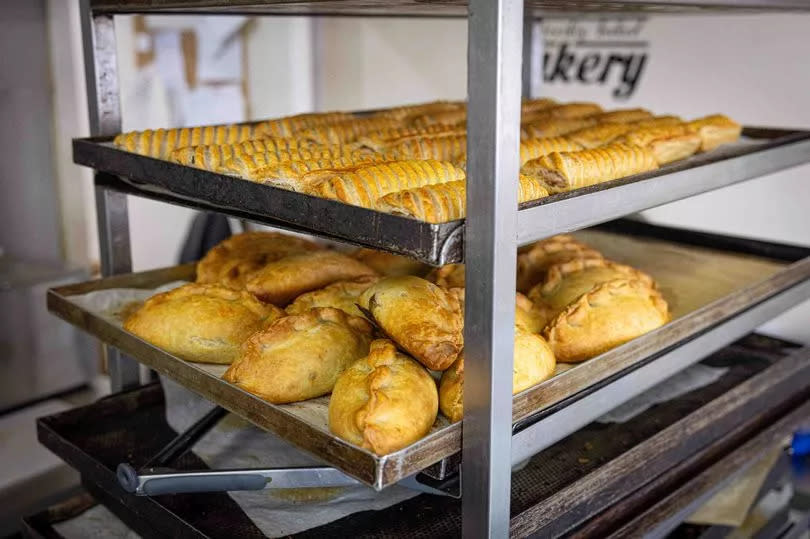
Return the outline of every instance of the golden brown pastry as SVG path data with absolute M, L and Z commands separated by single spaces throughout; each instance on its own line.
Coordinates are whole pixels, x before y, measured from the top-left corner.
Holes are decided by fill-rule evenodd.
M 264 121 L 245 124 L 233 124 L 183 128 L 163 129 L 127 132 L 117 135 L 114 139 L 114 144 L 118 147 L 130 152 L 161 159 L 168 159 L 172 152 L 177 149 L 194 146 L 231 144 L 261 137 L 264 131 Z
M 425 278 L 430 281 L 444 288 L 464 288 L 465 284 L 465 268 L 464 264 L 448 264 L 443 266 L 432 269 Z
M 302 160 L 293 160 L 272 165 L 254 168 L 249 174 L 249 180 L 299 192 L 306 192 L 311 185 L 324 177 L 338 172 L 353 170 L 361 166 L 384 161 L 382 157 L 369 153 L 353 153 L 340 156 L 331 156 Z
M 577 143 L 564 137 L 547 137 L 545 138 L 539 138 L 523 140 L 520 143 L 520 161 L 521 165 L 529 161 L 554 152 L 563 152 L 579 150 L 583 148 Z
M 217 284 L 201 284 L 191 283 L 149 298 L 140 309 L 127 318 L 123 325 L 124 329 L 152 344 L 182 359 L 195 362 L 228 364 L 236 359 L 241 344 L 252 334 L 271 321 L 283 316 L 283 311 L 271 305 L 263 304 L 246 291 L 233 290 Z
M 246 279 L 254 272 L 268 263 L 293 254 L 297 254 L 321 249 L 318 245 L 308 240 L 296 236 L 275 232 L 254 231 L 231 236 L 210 249 L 196 266 L 197 283 L 218 283 L 235 289 L 244 288 Z
M 428 368 L 435 370 L 444 370 L 456 359 L 463 346 L 463 314 L 459 299 L 448 291 L 416 276 L 385 277 L 369 288 L 361 295 L 359 304 L 365 309 L 367 316 L 389 337 L 412 356 Z
M 618 142 L 622 142 L 627 144 L 646 147 L 651 150 L 658 164 L 661 165 L 686 158 L 696 153 L 701 144 L 701 138 L 686 125 L 678 125 L 659 127 L 650 127 L 633 130 L 618 139 Z
M 546 321 L 544 312 L 536 307 L 532 301 L 522 293 L 516 292 L 516 304 L 515 325 L 531 333 L 540 333 L 542 330 Z
M 565 135 L 566 138 L 578 144 L 585 149 L 589 149 L 607 145 L 634 128 L 633 124 L 615 123 L 604 123 L 598 124 L 571 132 Z
M 301 294 L 324 287 L 334 282 L 355 279 L 362 276 L 375 276 L 376 272 L 364 264 L 349 256 L 333 251 L 314 251 L 290 256 L 268 263 L 260 270 L 252 274 L 246 284 L 246 289 L 262 300 L 280 306 L 284 306 Z
M 534 243 L 518 251 L 517 260 L 517 290 L 527 294 L 531 288 L 545 279 L 547 271 L 551 266 L 579 259 L 603 259 L 601 253 L 578 241 L 571 236 L 565 235 L 557 235 Z
M 549 378 L 554 374 L 556 362 L 549 344 L 539 335 L 525 331 L 520 327 L 515 327 L 515 335 L 513 361 L 513 394 L 516 394 Z M 463 352 L 460 357 L 442 375 L 439 386 L 439 405 L 441 412 L 453 422 L 460 421 L 463 417 L 464 356 Z
M 320 289 L 305 293 L 299 296 L 285 309 L 288 314 L 302 314 L 313 308 L 328 307 L 338 309 L 350 315 L 357 316 L 364 316 L 357 306 L 361 294 L 372 285 L 379 281 L 377 276 L 363 276 L 352 280 L 335 282 Z
M 368 208 L 375 208 L 378 199 L 392 192 L 428 185 L 465 179 L 465 174 L 463 170 L 449 163 L 433 160 L 411 161 L 398 161 L 362 166 L 350 171 L 324 178 L 310 186 L 309 192 L 325 198 L 340 200 L 345 203 Z
M 636 108 L 632 109 L 619 109 L 602 113 L 592 116 L 600 123 L 629 123 L 649 120 L 654 117 L 650 111 L 640 108 Z
M 381 211 L 413 218 L 432 223 L 440 223 L 464 218 L 466 214 L 466 181 L 455 181 L 395 192 L 378 199 L 376 207 Z M 519 202 L 526 202 L 548 196 L 548 191 L 538 180 L 521 174 L 519 178 L 518 192 Z
M 591 358 L 663 325 L 669 320 L 668 307 L 660 293 L 642 282 L 630 279 L 617 279 L 601 284 L 582 295 L 550 321 L 542 333 L 551 347 L 558 362 L 578 362 Z
M 682 118 L 672 115 L 664 115 L 660 116 L 655 116 L 649 119 L 631 123 L 631 125 L 634 129 L 638 129 L 652 127 L 665 127 L 683 124 L 684 122 Z
M 260 132 L 266 136 L 273 137 L 290 137 L 304 130 L 314 127 L 332 124 L 343 121 L 349 120 L 355 118 L 354 114 L 342 112 L 328 112 L 326 113 L 306 113 L 270 120 L 263 123 L 261 127 Z
M 453 126 L 437 125 L 431 125 L 422 127 L 396 127 L 370 132 L 358 137 L 357 141 L 348 146 L 354 149 L 364 150 L 370 150 L 376 152 L 383 152 L 387 146 L 394 144 L 399 141 L 416 137 L 428 137 L 436 135 L 465 135 L 465 129 Z
M 410 275 L 423 276 L 427 271 L 428 266 L 414 259 L 374 249 L 360 248 L 351 253 L 351 256 L 362 262 L 373 269 L 382 276 L 395 276 Z
M 253 334 L 242 346 L 238 357 L 223 375 L 224 379 L 269 402 L 279 404 L 301 401 L 321 396 L 331 392 L 338 378 L 352 363 L 368 354 L 372 331 L 371 325 L 363 318 L 348 315 L 340 310 L 326 307 L 312 309 L 300 314 L 286 316 L 275 321 L 266 328 Z
M 366 117 L 352 119 L 306 129 L 296 133 L 294 137 L 307 142 L 322 145 L 340 145 L 352 142 L 365 133 L 397 127 L 399 122 L 393 119 L 381 117 Z
M 378 111 L 374 116 L 379 116 L 393 118 L 401 120 L 405 123 L 411 118 L 423 115 L 431 112 L 435 113 L 445 111 L 464 109 L 467 105 L 462 101 L 433 101 L 435 102 L 422 103 L 402 106 L 390 108 Z
M 413 136 L 394 139 L 382 148 L 383 155 L 390 159 L 406 160 L 411 159 L 433 159 L 441 161 L 454 161 L 466 155 L 466 136 L 464 132 L 455 131 L 449 133 L 426 136 Z
M 531 115 L 558 105 L 556 101 L 550 98 L 536 98 L 534 99 L 525 99 L 522 101 L 521 110 L 522 115 Z
M 521 127 L 521 138 L 522 140 L 562 136 L 572 132 L 596 125 L 597 121 L 592 117 L 572 118 L 543 117 L 535 119 L 530 122 L 524 121 Z
M 603 259 L 577 259 L 569 262 L 553 265 L 548 269 L 545 279 L 530 290 L 528 294 L 529 298 L 545 316 L 546 322 L 554 317 L 572 302 L 598 285 L 611 280 L 620 279 L 633 279 L 653 289 L 654 283 L 653 278 L 634 268 Z
M 438 411 L 438 394 L 435 382 L 427 371 L 417 362 L 398 351 L 392 342 L 383 339 L 372 341 L 368 356 L 352 364 L 337 380 L 329 401 L 328 419 L 330 431 L 342 439 L 380 455 L 391 453 L 409 445 L 427 434 L 435 422 Z
M 240 154 L 251 155 L 257 153 L 270 154 L 278 160 L 283 160 L 301 153 L 310 154 L 310 149 L 304 146 L 300 146 L 298 140 L 289 138 L 268 138 L 266 139 L 256 139 L 232 144 L 193 146 L 177 149 L 170 153 L 169 160 L 185 165 L 212 171 L 225 171 L 225 164 Z
M 409 117 L 409 124 L 415 127 L 424 127 L 437 125 L 452 126 L 457 126 L 466 124 L 466 109 L 457 109 L 455 110 L 450 110 L 431 112 L 413 117 Z
M 547 114 L 552 117 L 559 118 L 578 118 L 590 116 L 602 113 L 603 111 L 602 107 L 595 103 L 585 102 L 572 102 L 554 106 L 543 110 L 540 114 Z
M 724 115 L 716 114 L 697 119 L 688 123 L 689 127 L 698 133 L 702 140 L 700 150 L 704 152 L 714 149 L 721 145 L 738 141 L 741 134 L 742 126 Z
M 312 165 L 316 163 L 323 168 L 328 167 L 332 168 L 358 165 L 375 161 L 374 155 L 351 152 L 337 147 L 327 149 L 323 148 L 306 149 L 302 148 L 286 152 L 269 152 L 248 154 L 243 152 L 236 152 L 232 159 L 226 161 L 223 167 L 226 172 L 254 181 L 265 183 L 269 179 L 280 177 L 284 178 L 287 171 L 294 170 L 296 164 L 300 167 L 302 162 Z
M 542 182 L 551 194 L 568 191 L 657 169 L 658 165 L 651 150 L 643 147 L 616 143 L 604 147 L 574 152 L 556 152 L 527 162 L 521 169 L 521 173 L 535 178 Z

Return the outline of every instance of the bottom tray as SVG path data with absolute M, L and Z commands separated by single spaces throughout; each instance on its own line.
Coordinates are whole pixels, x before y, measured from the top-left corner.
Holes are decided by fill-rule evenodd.
M 602 533 L 651 507 L 672 490 L 768 426 L 776 424 L 785 412 L 809 398 L 810 350 L 765 337 L 750 336 L 704 360 L 705 365 L 729 368 L 716 382 L 658 405 L 622 424 L 592 424 L 533 457 L 526 467 L 512 475 L 512 533 L 520 535 L 536 532 L 552 537 L 585 525 Z M 121 490 L 115 478 L 115 466 L 124 460 L 140 466 L 175 435 L 166 423 L 161 389 L 156 385 L 102 399 L 91 405 L 38 420 L 39 440 L 81 473 L 87 489 L 137 532 L 150 536 L 158 534 L 205 537 L 259 537 L 263 536 L 231 498 L 224 494 L 162 496 L 153 498 L 133 496 Z M 302 537 L 429 537 L 458 535 L 461 524 L 459 500 L 422 495 L 385 510 L 359 513 L 298 535 Z M 182 469 L 205 469 L 204 463 L 192 453 L 185 453 L 173 466 Z

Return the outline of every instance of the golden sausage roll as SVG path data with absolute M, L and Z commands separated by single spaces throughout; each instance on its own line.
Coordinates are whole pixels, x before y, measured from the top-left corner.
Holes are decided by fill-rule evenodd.
M 422 127 L 394 127 L 370 132 L 358 137 L 357 141 L 347 146 L 353 149 L 364 150 L 370 150 L 376 152 L 383 152 L 387 146 L 394 144 L 400 139 L 408 139 L 412 137 L 427 137 L 435 135 L 465 135 L 466 129 L 453 126 L 437 125 L 431 125 Z
M 349 120 L 356 118 L 353 114 L 344 112 L 328 112 L 326 113 L 306 113 L 265 121 L 259 130 L 262 135 L 269 137 L 290 137 L 301 131 L 311 128 Z
M 451 133 L 428 136 L 419 136 L 405 137 L 393 140 L 382 148 L 382 152 L 388 159 L 433 159 L 443 161 L 453 161 L 466 155 L 467 143 L 466 134 Z
M 428 271 L 428 266 L 414 259 L 374 249 L 364 248 L 359 248 L 349 255 L 359 260 L 373 269 L 381 275 L 388 276 L 394 276 L 411 275 L 422 276 Z
M 459 109 L 455 110 L 451 110 L 435 112 L 431 112 L 414 117 L 409 118 L 409 125 L 416 127 L 425 127 L 438 125 L 449 126 L 457 126 L 466 124 L 466 109 Z
M 351 280 L 335 282 L 323 288 L 302 294 L 286 307 L 287 314 L 302 314 L 313 308 L 329 307 L 337 309 L 354 316 L 364 316 L 357 306 L 361 294 L 379 279 L 375 276 L 364 276 Z
M 689 127 L 698 133 L 702 140 L 700 150 L 704 152 L 714 149 L 721 145 L 738 141 L 741 134 L 742 126 L 724 115 L 716 114 L 697 119 L 688 123 Z
M 618 139 L 618 142 L 622 142 L 627 144 L 646 147 L 651 150 L 658 164 L 661 165 L 689 157 L 697 152 L 701 144 L 701 138 L 686 125 L 682 124 L 673 126 L 649 127 L 630 131 Z
M 550 321 L 543 332 L 558 362 L 568 363 L 579 362 L 599 355 L 610 349 L 664 325 L 669 320 L 668 305 L 659 292 L 642 282 L 630 279 L 617 279 L 598 285 L 582 295 Z
M 192 283 L 151 297 L 123 323 L 124 329 L 152 344 L 182 359 L 195 362 L 229 364 L 237 358 L 240 346 L 252 334 L 268 323 L 283 315 L 283 311 L 271 305 L 265 305 L 246 291 L 233 290 L 217 284 L 200 284 Z
M 632 109 L 619 109 L 598 114 L 591 117 L 600 123 L 629 123 L 649 120 L 654 117 L 650 111 L 640 108 L 636 108 Z
M 631 123 L 633 129 L 638 129 L 652 127 L 666 127 L 683 124 L 684 122 L 682 118 L 672 115 L 664 115 L 660 116 L 655 116 L 649 119 Z
M 372 276 L 376 274 L 372 269 L 353 258 L 333 251 L 323 250 L 288 256 L 267 264 L 249 278 L 246 284 L 246 289 L 263 301 L 280 306 L 284 306 L 303 293 L 321 288 L 337 281 L 351 280 L 363 276 Z
M 577 143 L 564 137 L 547 137 L 545 138 L 536 138 L 521 140 L 519 148 L 521 165 L 525 164 L 526 162 L 554 152 L 563 152 L 576 151 L 583 148 Z
M 616 123 L 601 123 L 571 132 L 565 135 L 566 138 L 578 144 L 584 149 L 591 149 L 611 143 L 634 128 L 632 124 Z
M 521 173 L 535 178 L 543 183 L 550 193 L 564 192 L 657 169 L 658 165 L 651 150 L 643 147 L 616 143 L 610 145 L 593 149 L 570 152 L 556 152 L 525 163 L 521 169 Z
M 533 99 L 523 99 L 521 106 L 521 111 L 522 115 L 528 115 L 537 113 L 548 109 L 558 105 L 558 104 L 554 99 L 548 98 L 537 98 Z
M 295 137 L 305 142 L 323 145 L 341 145 L 355 141 L 360 136 L 369 132 L 397 127 L 399 124 L 396 120 L 382 117 L 366 117 L 353 119 L 307 129 L 295 133 Z
M 368 356 L 355 362 L 338 378 L 329 401 L 328 422 L 330 431 L 342 439 L 380 455 L 387 454 L 407 446 L 428 434 L 436 419 L 438 411 L 438 394 L 435 381 L 419 363 L 399 352 L 394 344 L 388 340 L 380 339 L 372 342 Z
M 375 116 L 379 116 L 401 120 L 406 120 L 404 123 L 408 123 L 407 119 L 423 115 L 432 112 L 452 111 L 453 110 L 464 109 L 467 105 L 462 101 L 434 101 L 436 102 L 421 103 L 390 108 L 381 110 L 375 113 Z
M 547 137 L 557 137 L 565 135 L 572 132 L 596 125 L 597 123 L 595 119 L 589 117 L 577 118 L 556 118 L 551 117 L 538 119 L 530 122 L 524 122 L 521 126 L 521 140 L 534 139 L 539 139 Z
M 169 160 L 188 166 L 216 172 L 227 172 L 230 168 L 225 164 L 241 155 L 266 154 L 265 159 L 276 159 L 281 161 L 302 155 L 310 156 L 323 154 L 326 150 L 313 150 L 305 146 L 299 146 L 299 140 L 286 138 L 275 138 L 273 139 L 257 139 L 234 144 L 220 145 L 194 146 L 174 150 L 169 156 Z
M 193 146 L 232 144 L 262 137 L 264 131 L 263 122 L 245 124 L 235 124 L 182 128 L 162 129 L 128 132 L 117 135 L 114 139 L 114 144 L 118 147 L 130 152 L 161 159 L 168 159 L 172 152 L 177 149 Z
M 301 314 L 286 316 L 276 320 L 264 329 L 253 334 L 242 346 L 238 357 L 223 375 L 223 379 L 271 403 L 280 404 L 302 401 L 318 397 L 331 392 L 338 378 L 351 364 L 367 355 L 372 335 L 372 327 L 364 318 L 348 315 L 340 310 L 326 307 L 313 309 Z
M 361 295 L 359 304 L 365 309 L 366 315 L 389 337 L 407 352 L 429 369 L 444 370 L 455 360 L 463 347 L 463 311 L 458 297 L 444 289 L 416 276 L 385 277 L 369 288 Z
M 518 393 L 550 378 L 555 372 L 556 362 L 552 351 L 549 345 L 540 335 L 526 331 L 520 327 L 516 327 L 513 358 L 513 395 Z M 442 375 L 439 386 L 439 405 L 441 412 L 453 422 L 460 421 L 463 417 L 464 356 L 463 352 L 457 361 L 447 370 Z
M 539 114 L 544 114 L 556 118 L 580 118 L 599 114 L 603 112 L 602 107 L 595 103 L 587 102 L 571 102 L 550 107 L 539 112 Z
M 377 209 L 393 214 L 405 216 L 432 223 L 440 223 L 464 218 L 466 214 L 466 181 L 455 181 L 392 193 L 383 197 L 377 201 Z M 548 191 L 541 182 L 528 176 L 520 175 L 518 189 L 519 202 L 526 202 L 548 196 Z
M 339 200 L 345 203 L 375 209 L 377 200 L 390 193 L 422 186 L 459 180 L 463 180 L 465 176 L 464 171 L 450 163 L 433 160 L 410 160 L 408 161 L 396 161 L 362 166 L 346 172 L 339 172 L 324 178 L 310 186 L 308 192 L 325 198 Z
M 517 290 L 527 294 L 533 287 L 545 279 L 547 271 L 551 266 L 580 259 L 600 259 L 604 257 L 599 252 L 567 235 L 557 235 L 534 243 L 520 250 L 517 257 Z
M 244 288 L 246 279 L 254 272 L 268 263 L 293 254 L 298 254 L 321 249 L 318 245 L 308 240 L 295 236 L 274 232 L 254 231 L 231 236 L 210 249 L 198 263 L 196 269 L 196 279 L 198 283 L 217 283 L 236 289 Z
M 333 175 L 337 173 L 353 170 L 361 166 L 385 161 L 382 157 L 369 154 L 352 154 L 340 155 L 326 154 L 322 157 L 302 160 L 293 160 L 255 168 L 251 171 L 248 179 L 260 183 L 264 183 L 299 192 L 307 192 L 311 184 L 316 182 L 324 177 Z

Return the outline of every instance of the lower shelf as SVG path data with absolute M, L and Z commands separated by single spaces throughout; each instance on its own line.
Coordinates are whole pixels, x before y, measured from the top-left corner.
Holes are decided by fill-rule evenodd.
M 655 406 L 623 423 L 592 423 L 534 457 L 512 480 L 512 534 L 521 536 L 533 533 L 551 537 L 577 530 L 584 536 L 605 537 L 622 532 L 631 524 L 652 533 L 671 528 L 687 509 L 699 504 L 730 476 L 749 465 L 803 421 L 810 412 L 810 350 L 754 334 L 708 357 L 703 364 L 728 369 L 716 382 Z M 126 493 L 116 484 L 115 467 L 124 460 L 140 466 L 175 435 L 166 422 L 161 387 L 154 385 L 103 399 L 91 405 L 38 420 L 39 440 L 80 472 L 88 490 L 138 533 L 199 537 L 263 537 L 239 506 L 226 494 L 208 494 L 138 497 Z M 460 501 L 422 494 L 386 510 L 357 513 L 297 536 L 408 537 L 457 536 L 461 525 Z M 194 453 L 186 453 L 172 466 L 181 469 L 205 469 L 205 465 Z M 672 492 L 680 493 L 677 504 L 671 504 Z

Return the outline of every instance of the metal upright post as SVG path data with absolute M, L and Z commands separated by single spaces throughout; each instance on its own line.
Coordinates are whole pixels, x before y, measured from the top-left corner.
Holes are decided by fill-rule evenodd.
M 108 14 L 96 14 L 92 12 L 88 0 L 81 0 L 80 4 L 88 107 L 91 135 L 96 136 L 117 134 L 121 129 L 121 115 L 116 56 L 116 46 L 113 16 Z M 103 189 L 96 180 L 95 193 L 102 272 L 104 276 L 128 272 L 132 270 L 127 202 L 126 195 Z M 116 392 L 138 385 L 140 380 L 138 363 L 122 355 L 117 349 L 105 346 L 112 391 Z M 100 178 L 97 171 L 94 178 Z
M 509 527 L 511 452 L 512 371 L 514 340 L 517 190 L 523 17 L 523 0 L 470 0 L 468 40 L 468 153 L 467 214 L 465 234 L 466 288 L 465 331 L 465 372 L 463 436 L 463 532 L 466 537 L 481 536 L 506 537 Z

